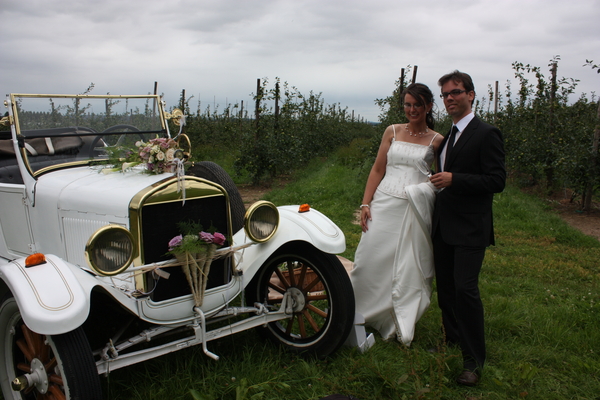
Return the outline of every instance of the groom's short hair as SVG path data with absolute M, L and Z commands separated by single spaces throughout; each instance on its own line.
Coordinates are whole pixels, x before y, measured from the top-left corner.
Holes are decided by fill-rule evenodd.
M 438 85 L 441 87 L 448 82 L 452 81 L 455 83 L 462 83 L 464 88 L 467 92 L 471 92 L 471 91 L 475 92 L 473 81 L 470 75 L 460 71 L 456 70 L 443 76 L 438 80 Z

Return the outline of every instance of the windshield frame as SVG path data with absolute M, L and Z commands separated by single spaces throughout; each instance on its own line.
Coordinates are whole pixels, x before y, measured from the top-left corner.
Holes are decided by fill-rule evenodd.
M 169 114 L 165 110 L 165 103 L 160 95 L 104 95 L 32 94 L 14 93 L 8 95 L 5 104 L 9 109 L 8 113 L 11 120 L 11 135 L 16 144 L 18 153 L 13 156 L 21 159 L 27 172 L 35 179 L 39 176 L 50 171 L 68 167 L 109 163 L 109 156 L 100 152 L 96 155 L 95 149 L 112 146 L 112 142 L 124 141 L 131 149 L 136 141 L 159 137 L 171 138 L 167 121 Z M 88 112 L 93 105 L 105 105 L 105 112 Z M 24 108 L 23 103 L 29 106 L 35 104 L 34 108 L 41 104 L 41 111 Z M 96 129 L 84 126 L 86 123 L 95 124 Z M 135 105 L 131 110 L 126 106 L 131 104 Z M 111 107 L 117 110 L 111 114 Z M 124 123 L 130 121 L 135 121 L 130 124 Z M 134 122 L 142 129 L 135 127 Z M 48 105 L 42 105 L 46 100 Z

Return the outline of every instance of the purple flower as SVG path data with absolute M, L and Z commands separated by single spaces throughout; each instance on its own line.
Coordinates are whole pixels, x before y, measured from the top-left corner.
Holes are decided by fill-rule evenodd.
M 172 251 L 181 244 L 183 240 L 183 236 L 181 235 L 177 235 L 179 236 L 176 236 L 169 241 L 169 251 Z
M 199 235 L 200 240 L 209 243 L 213 243 L 214 236 L 211 234 L 207 232 L 200 232 Z
M 213 243 L 214 243 L 220 246 L 221 245 L 223 245 L 226 239 L 224 235 L 218 232 L 215 232 L 213 236 Z

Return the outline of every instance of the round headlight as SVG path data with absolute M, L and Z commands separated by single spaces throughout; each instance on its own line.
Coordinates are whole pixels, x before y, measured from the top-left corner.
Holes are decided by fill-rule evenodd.
M 279 222 L 279 213 L 276 207 L 273 203 L 266 201 L 259 201 L 250 206 L 245 214 L 244 223 L 244 228 L 249 238 L 253 241 L 261 243 L 269 240 L 276 232 Z
M 120 273 L 128 267 L 132 263 L 134 256 L 134 249 L 133 236 L 126 228 L 116 225 L 109 225 L 100 229 L 94 233 L 87 243 L 85 251 L 88 262 L 93 269 L 100 274 L 105 275 L 115 275 Z

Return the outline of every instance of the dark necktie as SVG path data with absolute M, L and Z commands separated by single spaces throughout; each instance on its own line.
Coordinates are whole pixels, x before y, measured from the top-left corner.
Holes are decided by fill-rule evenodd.
M 448 160 L 453 149 L 456 136 L 456 134 L 458 131 L 457 125 L 453 125 L 449 138 L 446 145 L 445 165 L 447 165 Z

